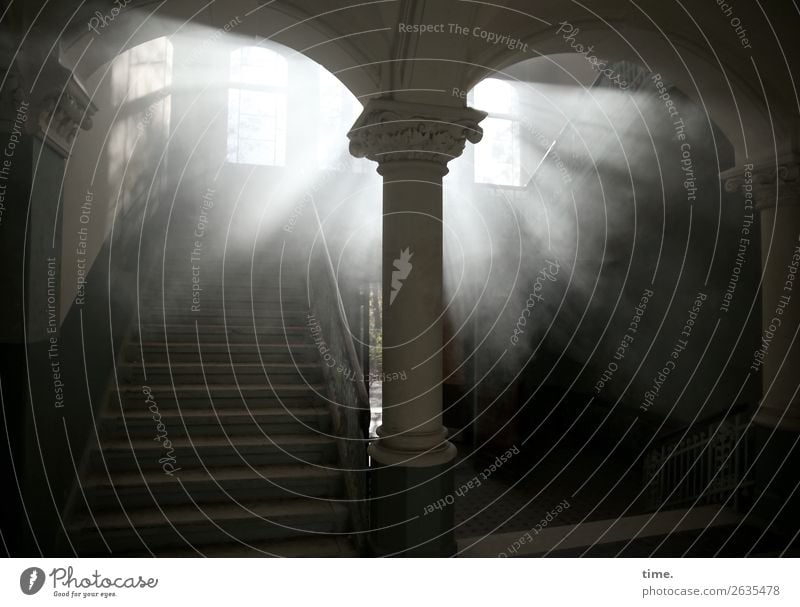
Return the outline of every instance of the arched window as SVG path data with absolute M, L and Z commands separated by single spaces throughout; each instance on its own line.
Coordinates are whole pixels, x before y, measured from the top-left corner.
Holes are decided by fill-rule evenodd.
M 143 155 L 165 144 L 169 134 L 170 122 L 173 46 L 165 36 L 142 43 L 118 55 L 111 64 L 111 97 L 112 103 L 122 105 L 109 128 L 107 150 L 109 184 L 131 179 L 129 186 L 118 189 L 121 208 L 125 209 L 141 195 L 145 180 L 135 179 Z M 135 154 L 136 160 L 131 162 Z
M 114 61 L 111 72 L 112 84 L 112 99 L 115 104 L 132 102 L 166 89 L 171 85 L 172 73 L 172 56 L 173 50 L 171 42 L 164 36 L 138 45 L 120 54 Z
M 508 82 L 491 77 L 480 82 L 473 90 L 472 106 L 489 113 L 488 117 L 481 122 L 484 133 L 482 140 L 475 148 L 474 178 L 476 182 L 505 186 L 522 186 L 520 171 L 520 139 L 517 96 L 514 87 Z
M 230 53 L 230 83 L 228 105 L 227 161 L 234 163 L 281 166 L 285 164 L 286 146 L 286 117 L 288 66 L 285 58 L 273 50 L 262 47 L 244 47 Z

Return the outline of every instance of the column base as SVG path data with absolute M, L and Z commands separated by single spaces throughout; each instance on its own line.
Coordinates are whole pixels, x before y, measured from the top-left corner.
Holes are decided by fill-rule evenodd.
M 452 557 L 457 551 L 454 533 L 454 461 L 434 466 L 418 467 L 379 464 L 373 458 L 373 465 L 370 471 L 370 486 L 371 520 L 370 547 L 373 556 L 423 557 Z

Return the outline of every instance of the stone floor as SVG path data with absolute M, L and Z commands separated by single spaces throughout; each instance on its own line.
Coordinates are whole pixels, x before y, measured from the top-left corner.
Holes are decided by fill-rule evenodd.
M 527 531 L 535 527 L 552 510 L 565 500 L 570 506 L 558 513 L 548 525 L 564 525 L 619 517 L 630 505 L 626 515 L 646 512 L 638 495 L 641 484 L 641 466 L 635 465 L 625 474 L 631 460 L 611 457 L 601 465 L 606 454 L 599 454 L 595 451 L 582 454 L 569 463 L 578 449 L 567 445 L 557 447 L 546 457 L 521 468 L 518 462 L 509 461 L 484 479 L 480 474 L 495 460 L 479 455 L 471 454 L 467 446 L 458 444 L 459 453 L 455 479 L 455 489 L 462 495 L 455 495 L 456 536 L 460 538 L 510 531 Z M 375 437 L 375 430 L 381 421 L 381 382 L 373 382 L 370 388 L 371 421 L 370 435 Z M 480 486 L 473 482 L 474 488 L 467 489 L 466 485 L 477 476 Z
M 481 485 L 455 495 L 456 537 L 470 537 L 490 533 L 532 530 L 550 511 L 558 510 L 546 524 L 551 526 L 613 518 L 622 515 L 628 507 L 627 515 L 645 512 L 638 494 L 641 484 L 641 467 L 635 466 L 625 475 L 631 461 L 610 458 L 602 465 L 604 455 L 598 456 L 597 452 L 577 457 L 572 463 L 568 464 L 577 449 L 569 447 L 555 448 L 549 456 L 522 467 L 502 466 L 484 480 L 482 473 L 494 460 L 470 455 L 461 447 L 456 475 L 455 486 L 457 491 L 477 476 Z

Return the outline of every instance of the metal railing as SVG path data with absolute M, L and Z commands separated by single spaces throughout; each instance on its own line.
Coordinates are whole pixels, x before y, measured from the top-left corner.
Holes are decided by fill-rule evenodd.
M 701 426 L 675 432 L 668 436 L 644 458 L 643 468 L 647 505 L 653 510 L 691 505 L 705 505 L 726 502 L 733 508 L 738 508 L 742 499 L 748 496 L 753 480 L 744 478 L 750 460 L 751 442 L 747 431 L 753 413 L 739 411 L 716 419 Z
M 317 240 L 312 253 L 309 280 L 309 291 L 311 312 L 320 328 L 321 338 L 333 364 L 323 364 L 327 394 L 345 484 L 352 526 L 356 532 L 364 532 L 368 527 L 368 514 L 366 495 L 367 444 L 370 416 L 369 399 L 362 359 L 365 355 L 366 326 L 363 320 L 363 304 L 360 300 L 361 288 L 351 293 L 343 293 L 338 283 L 322 225 L 315 205 L 312 201 L 313 211 L 318 230 Z M 349 307 L 359 332 L 358 347 L 354 341 L 347 312 Z M 356 540 L 360 544 L 365 534 L 357 533 Z

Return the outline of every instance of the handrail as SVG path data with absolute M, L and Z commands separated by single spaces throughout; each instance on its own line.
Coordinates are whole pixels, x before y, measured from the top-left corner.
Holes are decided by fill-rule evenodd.
M 315 202 L 312 196 L 311 203 L 320 243 L 318 263 L 310 265 L 325 276 L 309 276 L 311 319 L 318 327 L 319 331 L 314 341 L 321 340 L 317 345 L 321 352 L 324 346 L 327 359 L 322 364 L 328 390 L 329 402 L 345 484 L 352 526 L 357 533 L 356 542 L 362 549 L 368 524 L 368 513 L 366 497 L 367 442 L 370 416 L 369 397 L 365 383 L 363 370 L 354 345 L 346 312 L 345 301 L 337 281 L 333 263 Z
M 311 203 L 325 258 L 325 266 L 327 277 L 336 297 L 336 308 L 340 325 L 347 339 L 343 340 L 347 352 L 348 362 L 352 365 L 352 370 L 359 378 L 364 376 L 363 370 L 351 338 L 349 338 L 352 334 L 336 276 L 334 267 L 322 225 L 315 202 L 312 197 Z M 369 412 L 369 396 L 363 381 L 356 382 L 358 388 L 359 404 L 364 404 Z
M 736 509 L 741 498 L 747 495 L 753 480 L 743 477 L 750 462 L 750 445 L 747 433 L 752 413 L 738 407 L 723 414 L 716 415 L 700 424 L 695 424 L 679 432 L 671 432 L 643 458 L 643 477 L 647 486 L 646 497 L 651 510 L 689 505 L 719 503 L 729 500 Z
M 118 226 L 129 226 L 134 229 L 139 224 L 135 215 L 140 214 L 142 226 L 139 230 L 125 231 L 114 242 L 115 234 L 114 230 L 105 237 L 99 257 L 106 251 L 110 257 L 110 248 L 113 240 L 117 252 L 108 260 L 124 264 L 132 263 L 131 259 L 139 263 L 140 276 L 147 276 L 158 264 L 158 256 L 145 247 L 141 256 L 137 259 L 136 255 L 120 255 L 119 251 L 138 243 L 139 234 L 147 232 L 147 226 L 153 227 L 158 225 L 157 213 L 160 207 L 156 205 L 156 212 L 146 215 L 144 203 L 147 198 L 161 200 L 160 193 L 142 190 L 121 213 L 116 222 Z M 121 318 L 118 310 L 113 325 L 119 328 L 119 334 L 115 331 L 108 334 L 112 347 L 112 364 L 107 364 L 109 359 L 102 357 L 105 367 L 92 366 L 92 376 L 97 378 L 97 388 L 86 386 L 89 393 L 99 393 L 101 397 L 92 399 L 89 414 L 97 420 L 112 404 L 111 396 L 116 388 L 115 368 L 118 372 L 122 367 L 124 352 L 138 330 L 136 304 L 128 308 Z M 88 419 L 83 434 L 72 432 L 71 437 L 76 452 L 80 453 L 77 468 L 77 476 L 60 504 L 61 518 L 68 521 L 85 507 L 82 495 L 81 483 L 88 473 L 90 460 L 95 443 L 95 437 L 89 430 L 92 425 Z M 119 266 L 114 272 L 99 263 L 91 267 L 90 272 L 105 272 L 110 282 L 105 292 L 89 291 L 87 297 L 109 297 L 118 290 L 112 286 L 122 273 Z M 67 550 L 66 537 L 58 531 L 53 544 L 57 552 Z M 69 319 L 75 304 L 74 300 L 67 315 Z M 108 301 L 109 309 L 112 302 Z M 63 324 L 60 331 L 64 330 Z

